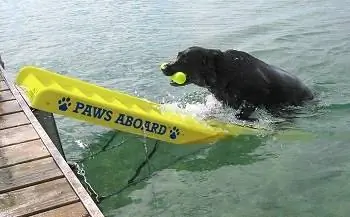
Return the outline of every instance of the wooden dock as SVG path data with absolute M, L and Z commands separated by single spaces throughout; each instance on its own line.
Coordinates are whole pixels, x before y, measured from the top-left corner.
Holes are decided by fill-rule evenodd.
M 96 217 L 103 217 L 103 215 L 91 198 L 60 153 L 34 115 L 15 85 L 9 82 L 0 70 L 0 217 L 34 216 L 37 217 L 83 217 L 87 216 Z

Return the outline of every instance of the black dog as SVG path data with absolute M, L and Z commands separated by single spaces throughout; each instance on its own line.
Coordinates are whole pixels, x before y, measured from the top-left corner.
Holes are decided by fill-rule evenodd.
M 172 86 L 183 86 L 191 83 L 206 88 L 221 102 L 235 109 L 241 108 L 236 117 L 240 119 L 249 120 L 249 116 L 255 111 L 257 107 L 261 107 L 271 111 L 275 111 L 282 106 L 300 106 L 305 101 L 314 99 L 313 92 L 306 86 L 295 76 L 281 69 L 266 63 L 245 52 L 234 50 L 221 51 L 216 49 L 208 49 L 200 47 L 191 47 L 178 53 L 177 59 L 173 62 L 168 63 L 161 69 L 165 76 L 170 76 L 180 71 L 186 74 L 187 78 L 185 83 L 181 85 L 171 82 Z

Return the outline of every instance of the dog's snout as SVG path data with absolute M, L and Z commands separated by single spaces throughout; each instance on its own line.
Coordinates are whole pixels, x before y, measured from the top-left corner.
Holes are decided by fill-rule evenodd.
M 161 71 L 163 71 L 167 68 L 168 64 L 169 63 L 162 63 L 160 66 Z
M 161 71 L 167 76 L 171 76 L 174 72 L 170 69 L 172 68 L 171 65 L 172 64 L 167 63 L 163 63 L 160 67 Z

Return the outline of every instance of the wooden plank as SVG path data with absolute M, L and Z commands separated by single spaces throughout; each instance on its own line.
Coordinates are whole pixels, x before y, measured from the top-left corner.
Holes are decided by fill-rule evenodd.
M 92 199 L 86 190 L 69 166 L 58 150 L 36 118 L 30 109 L 28 105 L 19 92 L 14 84 L 11 83 L 9 86 L 13 94 L 17 100 L 30 121 L 40 136 L 41 139 L 58 166 L 61 170 L 85 207 L 87 210 L 90 216 L 97 217 L 104 217 L 104 216 L 98 207 Z
M 57 166 L 51 157 L 50 158 L 46 158 L 38 160 L 16 165 L 0 169 L 0 193 L 4 193 L 40 183 L 48 181 L 55 179 L 64 177 L 62 173 Z
M 12 100 L 10 101 L 0 102 L 0 116 L 3 115 L 9 114 L 21 111 L 22 110 L 20 106 L 16 100 Z
M 16 190 L 8 193 L 0 194 L 0 213 L 3 216 L 28 216 L 36 214 L 77 202 L 79 201 L 79 199 L 74 192 L 71 187 L 68 183 L 65 178 L 61 178 L 63 179 L 59 179 L 29 187 Z
M 0 81 L 0 91 L 8 90 L 9 89 L 8 85 L 4 82 L 6 81 Z
M 36 140 L 19 144 L 0 148 L 0 168 L 2 168 L 12 166 L 18 164 L 35 160 L 45 158 L 50 156 L 50 154 L 49 153 L 40 139 Z
M 89 216 L 86 210 L 81 202 L 77 202 L 79 203 L 76 203 L 65 206 L 52 210 L 45 212 L 32 216 L 30 217 L 89 217 Z
M 19 112 L 15 113 L 6 115 L 0 116 L 0 130 L 17 126 L 26 125 L 24 124 L 29 124 L 30 122 L 27 117 L 24 113 L 25 112 Z
M 12 100 L 16 99 L 15 98 L 11 92 L 10 90 L 6 90 L 4 91 L 0 91 L 0 102 Z
M 40 138 L 36 131 L 35 130 L 32 125 L 24 125 L 22 126 L 14 127 L 6 129 L 0 130 L 0 147 L 2 147 L 20 143 L 38 139 Z

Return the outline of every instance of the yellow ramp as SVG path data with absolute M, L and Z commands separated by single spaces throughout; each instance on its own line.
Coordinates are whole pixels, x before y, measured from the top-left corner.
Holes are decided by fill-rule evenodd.
M 231 136 L 245 134 L 257 134 L 257 129 L 236 125 L 229 125 L 216 122 L 205 122 L 183 114 L 163 110 L 159 104 L 120 92 L 114 91 L 89 83 L 40 68 L 31 66 L 27 66 L 22 68 L 17 76 L 16 81 L 17 85 L 23 89 L 30 101 L 32 107 L 41 110 L 73 118 L 94 124 L 114 129 L 175 144 L 199 144 L 212 143 L 227 136 Z

